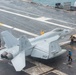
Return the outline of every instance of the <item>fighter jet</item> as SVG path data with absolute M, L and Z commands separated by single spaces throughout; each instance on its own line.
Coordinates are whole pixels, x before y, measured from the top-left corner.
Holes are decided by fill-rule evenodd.
M 71 32 L 70 31 L 69 29 L 65 29 L 57 28 L 53 30 L 37 37 L 29 39 L 24 35 L 22 36 L 18 39 L 12 35 L 13 34 L 8 31 L 5 31 L 1 32 L 1 34 L 3 38 L 3 39 L 5 42 L 5 46 L 6 48 L 1 50 L 0 53 L 1 60 L 2 59 L 6 59 L 11 60 L 11 62 L 13 65 L 16 71 L 21 71 L 25 66 L 26 68 L 26 56 L 31 56 L 36 58 L 45 59 L 46 59 L 45 61 L 48 59 L 50 59 L 60 55 L 66 52 L 66 49 L 62 49 L 58 42 L 59 39 L 62 39 L 60 38 L 67 35 Z

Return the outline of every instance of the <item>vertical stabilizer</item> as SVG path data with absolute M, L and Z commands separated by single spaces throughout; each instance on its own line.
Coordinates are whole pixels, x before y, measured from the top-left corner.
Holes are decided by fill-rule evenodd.
M 11 33 L 7 31 L 3 31 L 2 33 L 1 31 L 1 34 L 5 43 L 8 48 L 10 48 L 17 45 L 18 43 L 17 38 L 14 37 Z
M 26 36 L 21 36 L 19 39 L 19 51 L 21 51 L 30 47 L 31 47 L 31 43 L 29 41 Z
M 19 51 L 25 50 L 25 52 L 26 56 L 30 55 L 32 50 L 32 46 L 30 42 L 29 41 L 26 36 L 21 36 L 19 40 Z

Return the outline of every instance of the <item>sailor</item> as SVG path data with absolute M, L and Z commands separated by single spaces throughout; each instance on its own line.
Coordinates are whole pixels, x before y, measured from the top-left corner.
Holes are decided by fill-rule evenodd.
M 72 45 L 74 41 L 74 39 L 72 35 L 71 34 L 70 40 L 71 38 L 71 43 L 70 44 Z
M 68 55 L 68 63 L 71 64 L 72 62 L 72 52 L 73 51 L 69 50 Z

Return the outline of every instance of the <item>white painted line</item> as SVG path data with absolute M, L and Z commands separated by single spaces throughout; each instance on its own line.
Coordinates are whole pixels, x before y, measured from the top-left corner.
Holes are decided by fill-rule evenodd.
M 52 71 L 52 72 L 58 75 L 69 75 L 65 73 L 58 70 L 56 70 Z
M 4 24 L 1 25 L 7 28 L 12 28 L 14 27 Z
M 70 23 L 62 20 L 51 18 L 52 19 L 58 21 L 69 24 L 76 25 L 75 23 Z
M 38 75 L 43 74 L 44 75 L 52 72 L 58 75 L 69 75 L 59 70 L 54 69 L 54 68 L 43 64 L 39 62 L 35 61 L 31 59 L 28 59 L 28 61 L 29 61 L 32 63 L 36 65 L 36 66 L 23 70 L 25 72 L 31 75 Z M 33 62 L 31 62 L 31 61 L 32 61 Z
M 67 26 L 62 25 L 51 22 L 46 21 L 42 21 L 49 24 L 51 24 L 57 26 L 64 27 L 62 28 L 74 29 L 74 28 Z
M 6 10 L 11 10 L 24 13 L 26 14 L 35 16 L 40 17 L 40 15 L 31 13 L 29 12 L 24 11 L 17 9 L 12 8 L 12 10 L 10 7 L 0 6 L 1 7 Z
M 30 35 L 37 37 L 38 35 L 35 34 L 24 30 L 22 30 L 18 28 L 13 28 L 13 30 L 17 31 Z
M 12 10 L 24 13 L 30 15 L 32 15 L 40 17 L 40 15 L 31 13 L 29 12 L 24 11 L 16 9 L 14 9 L 12 8 Z M 54 20 L 59 21 L 64 23 L 73 24 L 71 25 L 76 25 L 75 23 L 72 23 L 65 21 L 58 19 L 53 18 L 49 18 L 51 21 L 51 19 Z M 5 9 L 5 10 L 8 9 L 6 10 L 11 10 L 11 9 L 10 7 L 0 6 L 1 7 Z M 47 20 L 48 20 L 48 19 L 47 18 Z
M 36 19 L 42 21 L 43 21 L 51 19 L 51 18 L 44 17 L 40 17 Z
M 32 18 L 34 17 L 27 16 L 17 13 L 5 10 L 1 9 L 0 10 L 0 11 L 4 12 L 15 15 L 22 17 L 28 18 L 34 20 L 43 22 L 48 24 L 52 24 L 53 25 L 62 27 L 70 29 L 74 29 L 74 28 L 62 25 L 51 22 L 46 21 L 42 20 L 38 20 L 37 18 Z
M 1 26 L 12 29 L 13 30 L 23 33 L 33 36 L 37 37 L 38 35 L 27 31 L 17 28 L 13 27 L 9 25 L 3 24 L 1 22 Z
M 24 70 L 23 71 L 31 75 L 39 75 L 44 73 L 53 69 L 53 68 L 43 64 L 39 63 L 38 64 L 38 65 Z

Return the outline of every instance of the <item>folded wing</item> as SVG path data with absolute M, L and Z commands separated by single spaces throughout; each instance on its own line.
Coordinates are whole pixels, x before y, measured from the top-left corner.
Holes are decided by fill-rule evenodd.
M 43 40 L 38 42 L 34 48 L 31 54 L 32 57 L 35 57 L 43 59 L 49 59 L 59 55 L 63 54 L 66 50 L 63 51 L 63 48 L 62 50 L 58 42 L 56 41 L 58 40 L 60 36 L 59 35 L 55 35 L 57 36 L 54 36 L 48 39 Z

